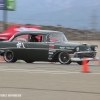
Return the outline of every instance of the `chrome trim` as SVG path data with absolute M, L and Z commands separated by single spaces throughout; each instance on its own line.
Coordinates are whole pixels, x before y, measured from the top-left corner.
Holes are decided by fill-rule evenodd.
M 84 51 L 82 52 L 76 52 L 73 54 L 69 54 L 72 59 L 73 56 L 74 58 L 76 54 L 85 53 L 98 53 L 94 51 L 88 52 L 89 51 Z
M 83 51 L 79 52 L 75 52 L 74 54 L 70 54 L 71 60 L 72 61 L 77 61 L 75 62 L 79 61 L 83 61 L 83 58 L 81 58 L 75 57 L 76 54 L 80 54 L 87 53 L 85 54 L 90 53 L 98 53 L 95 51 Z M 87 60 L 91 61 L 94 60 L 92 61 L 96 60 L 100 60 L 99 57 L 91 58 L 87 57 Z
M 41 50 L 45 49 L 43 50 L 49 50 L 47 51 L 52 50 L 57 50 L 55 51 L 59 50 L 62 51 L 64 50 L 65 52 L 64 48 L 63 50 L 62 49 L 58 49 L 46 48 L 29 48 L 25 47 L 25 48 L 20 47 L 22 48 L 12 47 L 8 47 L 4 48 L 0 48 L 0 50 L 11 49 L 35 49 L 39 50 L 37 49 Z M 66 50 L 67 51 L 69 52 L 73 50 Z
M 89 61 L 95 61 L 100 60 L 100 58 L 98 57 L 94 57 L 96 58 L 85 58 Z M 83 58 L 71 58 L 71 61 L 77 61 L 75 62 L 79 61 L 83 61 Z
M 79 52 L 75 52 L 74 54 L 81 53 L 96 53 L 96 51 L 83 51 Z
M 46 50 L 50 50 L 47 48 L 20 48 L 14 47 L 11 47 L 7 48 L 0 48 L 0 50 L 11 49 L 35 49 L 44 50 L 42 49 Z

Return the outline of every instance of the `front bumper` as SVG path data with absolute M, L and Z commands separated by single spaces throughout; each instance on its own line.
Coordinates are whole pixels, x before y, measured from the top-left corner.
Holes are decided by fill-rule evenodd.
M 71 61 L 75 62 L 79 61 L 83 61 L 85 59 L 81 58 L 71 58 Z M 100 58 L 98 57 L 94 57 L 96 58 L 85 58 L 89 61 L 95 61 L 100 60 Z
M 72 55 L 70 55 L 71 57 L 71 61 L 75 62 L 79 61 L 83 61 L 83 57 L 87 57 L 85 58 L 89 61 L 95 61 L 100 60 L 100 58 L 96 56 L 96 51 L 84 51 L 80 52 L 76 52 Z

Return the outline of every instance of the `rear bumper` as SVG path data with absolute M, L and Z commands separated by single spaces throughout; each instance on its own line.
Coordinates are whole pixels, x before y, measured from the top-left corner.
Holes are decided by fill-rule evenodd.
M 89 61 L 95 61 L 100 60 L 100 58 L 98 57 L 94 57 L 96 58 L 85 58 Z M 75 62 L 79 61 L 83 61 L 83 58 L 71 58 L 71 61 Z
M 4 50 L 0 50 L 0 56 L 3 52 L 4 54 Z

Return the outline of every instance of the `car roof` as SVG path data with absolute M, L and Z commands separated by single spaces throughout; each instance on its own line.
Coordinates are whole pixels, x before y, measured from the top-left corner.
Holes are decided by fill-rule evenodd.
M 40 34 L 44 34 L 57 33 L 63 33 L 59 31 L 47 30 L 34 30 L 32 31 L 27 31 L 17 32 L 15 35 L 28 34 L 38 34 L 36 35 Z

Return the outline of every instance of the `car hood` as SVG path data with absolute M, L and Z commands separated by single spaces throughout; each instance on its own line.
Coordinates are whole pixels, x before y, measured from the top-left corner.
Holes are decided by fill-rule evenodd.
M 64 42 L 64 44 L 74 45 L 77 46 L 82 44 L 82 43 L 70 42 Z
M 64 46 L 70 46 L 75 47 L 83 44 L 80 43 L 68 42 L 64 42 L 59 44 L 58 42 L 59 45 Z
M 65 44 L 73 45 L 77 46 L 82 45 L 92 45 L 84 42 L 79 43 L 75 42 L 65 42 Z
M 81 43 L 69 42 L 62 42 L 64 43 L 59 43 L 55 44 L 55 48 L 59 48 L 59 47 L 63 49 L 63 48 L 72 49 L 73 49 L 78 46 L 83 47 L 86 45 L 89 46 L 91 45 L 86 43 Z

